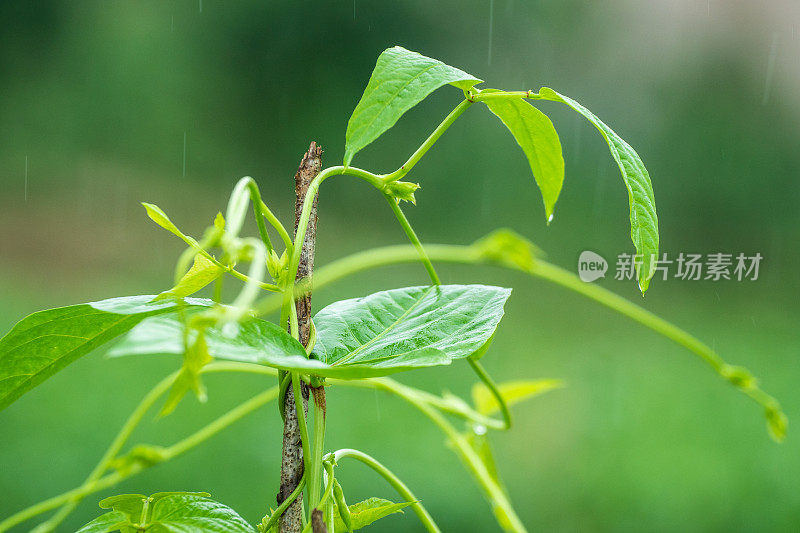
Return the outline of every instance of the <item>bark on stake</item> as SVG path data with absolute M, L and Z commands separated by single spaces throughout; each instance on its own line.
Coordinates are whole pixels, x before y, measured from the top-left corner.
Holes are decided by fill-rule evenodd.
M 304 462 L 301 438 L 291 385 L 286 392 L 284 408 L 284 424 L 280 490 L 277 497 L 278 504 L 282 503 L 296 488 L 304 472 Z M 295 207 L 295 235 L 300 218 L 303 201 L 309 186 L 321 169 L 322 149 L 313 141 L 308 151 L 303 157 L 295 177 L 296 202 Z M 296 280 L 311 276 L 313 271 L 317 217 L 317 200 L 315 196 L 308 226 L 302 246 L 299 265 Z M 289 506 L 281 517 L 280 528 L 281 533 L 300 533 L 302 529 L 302 493 L 296 500 Z M 311 315 L 311 292 L 296 302 L 300 342 L 306 347 L 310 338 Z M 308 387 L 301 382 L 304 412 L 308 411 Z

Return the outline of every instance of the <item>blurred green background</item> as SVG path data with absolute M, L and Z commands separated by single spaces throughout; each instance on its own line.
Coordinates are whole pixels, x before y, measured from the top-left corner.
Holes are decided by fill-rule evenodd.
M 155 293 L 168 287 L 182 243 L 148 221 L 138 202 L 156 202 L 186 231 L 198 234 L 225 205 L 232 185 L 245 174 L 258 180 L 266 200 L 287 224 L 292 220 L 293 172 L 311 139 L 324 146 L 327 165 L 340 163 L 345 127 L 380 51 L 396 44 L 436 57 L 487 80 L 488 86 L 522 90 L 547 85 L 583 102 L 635 146 L 650 170 L 658 203 L 662 246 L 667 253 L 760 252 L 764 258 L 757 282 L 654 281 L 644 300 L 633 283 L 606 279 L 598 282 L 697 334 L 733 363 L 748 366 L 783 403 L 791 420 L 799 421 L 798 240 L 800 233 L 800 8 L 789 0 L 765 3 L 679 0 L 590 2 L 566 1 L 225 2 L 219 1 L 62 1 L 0 2 L 0 325 L 3 331 L 34 310 L 128 294 Z M 500 270 L 442 266 L 444 282 L 485 282 L 516 288 L 486 365 L 499 381 L 531 376 L 563 378 L 567 387 L 515 408 L 516 425 L 512 433 L 493 435 L 498 463 L 520 515 L 532 531 L 788 531 L 800 525 L 800 457 L 795 431 L 781 446 L 769 441 L 759 410 L 686 351 L 597 305 L 554 286 Z M 409 177 L 423 186 L 408 214 L 424 241 L 467 243 L 498 226 L 512 227 L 546 249 L 552 262 L 574 271 L 580 251 L 590 248 L 610 259 L 630 249 L 626 191 L 602 140 L 587 122 L 556 104 L 543 104 L 560 132 L 568 173 L 553 225 L 545 227 L 541 200 L 524 158 L 503 126 L 478 105 L 461 118 Z M 73 364 L 0 414 L 0 517 L 78 485 L 139 399 L 178 359 L 108 360 L 96 352 Z M 480 493 L 434 427 L 398 401 L 374 392 L 330 390 L 328 447 L 357 447 L 377 456 L 403 476 L 447 532 L 497 530 Z M 279 472 L 280 417 L 271 405 L 195 451 L 85 500 L 62 529 L 71 532 L 98 513 L 97 500 L 117 492 L 207 490 L 255 523 L 274 500 Z M 381 243 L 402 243 L 404 236 L 376 192 L 354 178 L 328 181 L 321 194 L 317 264 Z M 189 397 L 172 417 L 146 423 L 133 441 L 167 444 L 265 386 L 263 379 L 211 375 L 207 405 Z M 394 129 L 357 156 L 354 164 L 383 173 L 397 167 L 461 97 L 447 86 L 403 117 Z M 314 293 L 315 309 L 340 298 L 427 281 L 421 266 L 374 271 Z M 401 381 L 467 395 L 472 378 L 465 364 L 401 376 Z M 350 501 L 373 495 L 393 497 L 391 490 L 355 462 L 339 469 Z M 380 522 L 378 531 L 419 530 L 410 513 Z

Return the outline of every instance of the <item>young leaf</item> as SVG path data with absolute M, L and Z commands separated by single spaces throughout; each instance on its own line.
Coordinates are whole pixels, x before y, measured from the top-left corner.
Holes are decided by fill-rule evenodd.
M 491 449 L 487 432 L 485 427 L 481 427 L 480 429 L 476 429 L 466 432 L 465 437 L 469 444 L 478 456 L 485 467 L 491 478 L 505 493 L 506 489 L 499 475 L 493 453 Z
M 541 191 L 544 203 L 546 220 L 550 221 L 564 181 L 564 162 L 559 137 L 550 119 L 543 113 L 521 98 L 516 99 L 494 99 L 484 100 L 488 107 L 508 128 L 527 157 L 535 180 Z
M 591 122 L 600 132 L 608 144 L 610 151 L 620 170 L 629 195 L 631 231 L 631 238 L 641 259 L 636 264 L 640 290 L 644 294 L 653 275 L 659 247 L 658 222 L 652 186 L 648 172 L 635 150 L 609 127 L 590 111 L 574 100 L 546 87 L 542 87 L 539 92 L 531 97 L 565 103 Z
M 8 406 L 23 394 L 83 355 L 126 332 L 147 317 L 173 312 L 177 309 L 178 301 L 152 302 L 152 295 L 117 298 L 42 311 L 30 315 L 19 322 L 0 341 L 0 410 Z M 212 301 L 191 298 L 184 301 L 190 306 L 211 306 Z
M 478 252 L 482 259 L 493 262 L 512 268 L 528 271 L 533 268 L 536 258 L 544 256 L 544 252 L 529 240 L 510 229 L 498 229 L 477 241 L 472 245 Z
M 189 390 L 193 391 L 201 402 L 205 402 L 207 398 L 206 389 L 201 379 L 200 374 L 202 367 L 211 361 L 211 357 L 209 353 L 204 330 L 199 330 L 195 339 L 185 350 L 183 366 L 180 373 L 171 388 L 166 401 L 160 413 L 161 416 L 166 416 L 172 412 Z
M 171 298 L 182 298 L 193 294 L 218 278 L 225 271 L 200 253 L 195 255 L 193 265 L 173 288 L 158 295 L 155 300 Z
M 111 511 L 100 516 L 85 525 L 76 532 L 79 533 L 108 533 L 116 531 L 120 531 L 124 528 L 129 527 L 131 531 L 135 531 L 133 524 L 124 513 L 116 511 Z
M 356 153 L 379 137 L 384 132 L 393 126 L 404 113 L 426 98 L 429 94 L 443 85 L 450 84 L 465 90 L 482 81 L 467 73 L 436 60 L 396 46 L 386 50 L 380 55 L 363 95 L 353 112 L 347 126 L 344 165 L 348 166 Z
M 135 523 L 141 519 L 144 507 L 144 503 L 148 496 L 140 494 L 122 494 L 109 497 L 104 499 L 99 502 L 99 506 L 104 509 L 112 509 L 113 512 L 121 513 L 129 520 Z
M 153 221 L 163 228 L 184 240 L 188 238 L 185 234 L 182 233 L 163 211 L 163 210 L 156 205 L 143 202 L 142 204 L 145 208 L 148 215 Z
M 506 382 L 498 386 L 500 393 L 509 406 L 539 395 L 556 388 L 562 387 L 563 383 L 559 380 L 547 379 L 540 380 L 526 380 Z M 487 416 L 499 411 L 500 407 L 496 399 L 485 385 L 481 383 L 477 383 L 473 386 L 472 393 L 473 401 L 478 412 Z
M 376 521 L 391 514 L 399 513 L 403 513 L 402 509 L 414 503 L 415 502 L 407 502 L 395 503 L 381 498 L 373 497 L 361 502 L 349 506 L 351 517 L 353 530 L 359 529 L 371 524 Z M 348 531 L 339 514 L 338 508 L 334 507 L 334 531 Z

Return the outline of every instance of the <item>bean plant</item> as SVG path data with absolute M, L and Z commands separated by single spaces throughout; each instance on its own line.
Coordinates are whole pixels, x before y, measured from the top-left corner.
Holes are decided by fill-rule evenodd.
M 53 510 L 54 514 L 32 529 L 39 533 L 55 530 L 82 500 L 194 448 L 249 414 L 275 401 L 284 421 L 280 480 L 276 502 L 264 502 L 265 517 L 255 526 L 205 492 L 170 492 L 114 495 L 99 502 L 105 512 L 78 530 L 82 533 L 203 531 L 236 533 L 354 531 L 395 513 L 412 512 L 429 533 L 440 529 L 422 501 L 388 466 L 359 449 L 325 450 L 326 394 L 341 386 L 378 390 L 402 398 L 439 429 L 484 494 L 501 530 L 526 531 L 499 476 L 488 442 L 488 431 L 508 431 L 512 426 L 510 406 L 561 385 L 557 380 L 517 380 L 497 385 L 482 366 L 512 290 L 479 284 L 441 285 L 434 263 L 490 264 L 551 282 L 615 310 L 698 355 L 722 377 L 762 407 L 773 439 L 782 440 L 788 423 L 777 401 L 762 391 L 748 370 L 728 364 L 706 344 L 635 304 L 546 261 L 536 246 L 514 231 L 500 228 L 474 243 L 423 245 L 405 215 L 402 202 L 416 203 L 419 184 L 404 180 L 453 123 L 470 108 L 484 106 L 506 126 L 526 157 L 543 199 L 545 220 L 550 223 L 565 176 L 560 139 L 550 119 L 532 103 L 556 102 L 567 106 L 588 120 L 605 139 L 628 193 L 638 284 L 643 295 L 648 288 L 659 247 L 658 223 L 650 177 L 636 151 L 587 108 L 552 89 L 508 91 L 477 87 L 483 81 L 461 70 L 397 46 L 383 51 L 347 126 L 343 165 L 321 168 L 322 150 L 313 142 L 296 175 L 297 206 L 293 236 L 267 206 L 256 182 L 247 176 L 235 185 L 224 215 L 220 212 L 199 239 L 186 235 L 156 204 L 143 204 L 150 219 L 188 245 L 177 261 L 174 286 L 160 294 L 120 297 L 37 312 L 21 320 L 0 342 L 0 409 L 7 406 L 80 357 L 116 339 L 110 357 L 172 354 L 182 357 L 182 365 L 146 394 L 86 479 L 71 490 L 31 506 L 0 522 L 0 533 Z M 359 177 L 385 200 L 411 243 L 361 251 L 313 270 L 317 196 L 323 182 L 341 176 Z M 277 383 L 170 446 L 128 443 L 134 430 L 159 401 L 161 416 L 171 413 L 189 391 L 206 400 L 203 377 L 212 373 L 254 373 Z M 392 127 L 404 113 L 444 85 L 455 86 L 464 97 L 405 162 L 392 172 L 380 174 L 352 166 L 354 156 Z M 430 280 L 429 285 L 397 288 L 339 301 L 311 315 L 311 291 L 365 270 L 400 263 L 422 263 Z M 470 399 L 420 390 L 388 376 L 402 372 L 452 364 L 467 364 L 477 377 Z M 336 473 L 356 461 L 371 469 L 394 489 L 394 498 L 374 497 L 351 505 Z M 244 283 L 234 301 L 222 303 L 222 280 L 232 277 Z M 251 206 L 259 237 L 239 235 Z M 210 299 L 191 296 L 208 286 Z

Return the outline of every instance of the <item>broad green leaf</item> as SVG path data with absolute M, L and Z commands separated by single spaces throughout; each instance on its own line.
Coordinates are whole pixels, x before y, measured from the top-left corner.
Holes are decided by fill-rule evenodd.
M 510 293 L 510 289 L 480 285 L 444 285 L 440 286 L 413 287 L 379 292 L 366 297 L 339 301 L 321 310 L 314 318 L 317 334 L 317 341 L 312 356 L 334 368 L 361 365 L 386 373 L 394 367 L 428 366 L 437 358 L 436 364 L 448 364 L 450 360 L 467 357 L 479 350 L 491 337 L 503 315 L 503 306 Z
M 182 298 L 193 294 L 215 280 L 224 273 L 223 269 L 201 254 L 196 254 L 193 265 L 173 288 L 158 295 L 155 300 L 171 298 Z
M 83 355 L 125 333 L 147 317 L 176 311 L 179 304 L 174 300 L 153 302 L 153 295 L 116 298 L 42 311 L 30 315 L 19 322 L 0 341 L 0 409 L 7 407 L 23 394 Z M 191 298 L 184 301 L 190 306 L 211 306 L 211 301 Z
M 121 530 L 128 531 L 131 526 L 143 529 L 130 529 L 130 531 L 145 530 L 154 533 L 185 533 L 191 531 L 200 531 L 212 533 L 255 533 L 255 529 L 230 508 L 210 499 L 208 493 L 196 492 L 164 492 L 154 494 L 149 497 L 139 494 L 125 494 L 104 499 L 100 503 L 101 508 L 110 508 L 114 510 L 85 525 L 80 531 L 87 533 L 104 533 Z
M 552 219 L 553 211 L 561 190 L 564 178 L 564 162 L 560 140 L 551 120 L 543 113 L 522 98 L 513 99 L 489 99 L 484 101 L 488 107 L 508 128 L 527 157 L 535 180 L 541 191 L 545 208 L 545 215 L 548 222 Z
M 414 360 L 408 362 L 408 357 L 399 357 L 388 364 L 378 360 L 373 366 L 362 364 L 331 366 L 315 359 L 308 359 L 305 350 L 300 343 L 276 325 L 259 319 L 252 319 L 240 324 L 233 335 L 227 335 L 215 327 L 206 328 L 205 333 L 208 352 L 215 359 L 254 363 L 281 369 L 344 379 L 354 379 L 379 376 L 420 367 L 450 363 L 450 358 L 438 350 L 432 350 L 427 359 L 421 361 L 423 353 L 414 353 Z M 167 354 L 180 355 L 184 354 L 183 333 L 184 324 L 170 315 L 144 320 L 110 350 L 108 355 L 112 357 L 132 355 L 156 355 Z
M 113 511 L 104 514 L 91 521 L 78 530 L 77 533 L 108 533 L 118 531 L 127 526 L 132 526 L 133 524 L 124 513 Z
M 537 95 L 531 95 L 538 98 L 565 103 L 587 119 L 598 129 L 608 144 L 610 151 L 620 170 L 629 195 L 631 231 L 631 237 L 641 261 L 637 261 L 636 267 L 640 290 L 644 294 L 654 273 L 655 263 L 658 256 L 659 243 L 658 224 L 655 202 L 649 174 L 635 150 L 609 127 L 590 111 L 574 100 L 546 87 L 542 87 Z
M 547 379 L 540 380 L 528 380 L 512 381 L 500 384 L 498 387 L 501 395 L 509 406 L 513 405 L 527 399 L 537 396 L 553 389 L 562 387 L 563 383 L 559 380 Z M 494 396 L 483 383 L 477 383 L 473 386 L 472 395 L 475 408 L 478 412 L 487 416 L 499 411 L 500 407 Z
M 159 499 L 152 504 L 152 511 L 149 518 L 150 526 L 146 529 L 150 533 L 184 533 L 192 531 L 200 531 L 208 533 L 256 533 L 256 529 L 248 523 L 232 509 L 220 503 L 203 496 L 187 494 L 176 494 L 166 496 Z
M 318 361 L 309 361 L 302 345 L 284 330 L 271 322 L 259 319 L 251 319 L 237 325 L 233 334 L 216 327 L 205 328 L 204 335 L 207 352 L 212 358 L 260 364 L 277 367 L 304 368 L 307 372 L 316 367 L 325 367 Z M 184 323 L 173 316 L 160 316 L 145 319 L 120 340 L 107 354 L 112 357 L 135 355 L 183 355 L 185 351 L 184 336 Z M 198 331 L 189 331 L 188 343 L 195 343 Z
M 214 327 L 204 329 L 208 352 L 213 358 L 260 364 L 280 369 L 343 379 L 357 379 L 380 376 L 416 368 L 448 364 L 454 359 L 466 357 L 480 349 L 492 335 L 503 314 L 503 306 L 510 293 L 510 289 L 478 285 L 448 285 L 432 287 L 415 287 L 379 292 L 367 297 L 340 301 L 321 310 L 313 319 L 317 336 L 311 359 L 306 358 L 303 346 L 277 325 L 258 319 L 251 319 L 239 325 L 233 335 Z M 171 316 L 149 318 L 134 328 L 109 352 L 110 356 L 184 353 L 183 323 Z M 190 342 L 194 341 L 195 332 L 190 332 Z
M 395 46 L 384 51 L 379 57 L 363 95 L 353 112 L 347 126 L 344 165 L 349 166 L 354 155 L 394 125 L 403 114 L 427 97 L 433 91 L 444 85 L 449 84 L 465 90 L 482 81 L 467 73 L 436 60 L 408 50 L 401 47 Z
M 403 513 L 402 509 L 416 502 L 407 502 L 395 503 L 381 498 L 373 497 L 361 502 L 348 506 L 351 514 L 352 524 L 353 530 L 359 529 L 371 524 L 376 521 L 391 514 L 399 513 Z M 334 505 L 334 531 L 347 531 L 347 528 L 341 519 L 337 507 Z
M 476 241 L 473 246 L 478 252 L 482 259 L 525 271 L 530 271 L 533 267 L 537 257 L 543 257 L 545 253 L 529 240 L 510 229 L 499 229 Z

